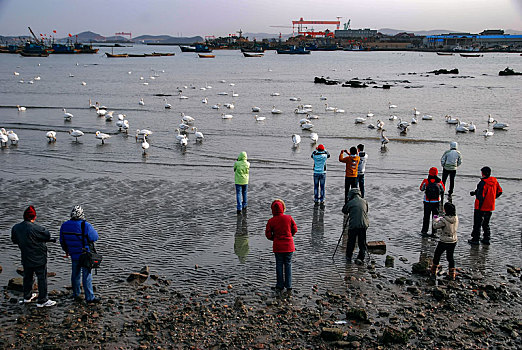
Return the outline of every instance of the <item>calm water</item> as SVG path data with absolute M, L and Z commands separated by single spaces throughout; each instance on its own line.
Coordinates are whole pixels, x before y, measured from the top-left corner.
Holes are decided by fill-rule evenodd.
M 519 201 L 521 197 L 520 122 L 522 86 L 520 77 L 498 77 L 498 72 L 507 66 L 522 72 L 522 57 L 514 54 L 486 54 L 480 58 L 447 57 L 429 53 L 375 52 L 317 52 L 301 57 L 278 55 L 271 51 L 261 58 L 244 58 L 238 51 L 216 51 L 216 59 L 200 59 L 192 53 L 180 53 L 178 48 L 137 46 L 114 51 L 135 53 L 174 50 L 174 57 L 108 59 L 103 55 L 56 55 L 45 58 L 28 58 L 12 55 L 0 55 L 0 117 L 0 127 L 14 130 L 20 138 L 19 145 L 1 149 L 0 264 L 5 270 L 0 276 L 0 285 L 5 285 L 19 264 L 19 249 L 10 242 L 10 227 L 20 220 L 25 206 L 35 204 L 40 222 L 56 233 L 74 204 L 80 203 L 101 235 L 99 250 L 105 254 L 104 267 L 95 279 L 109 291 L 113 281 L 125 278 L 128 272 L 148 263 L 154 272 L 179 281 L 180 287 L 211 290 L 227 284 L 267 287 L 275 280 L 271 243 L 264 238 L 264 225 L 271 215 L 269 207 L 273 198 L 283 198 L 299 226 L 294 263 L 294 284 L 305 291 L 317 283 L 334 287 L 342 286 L 345 269 L 340 253 L 333 264 L 331 258 L 342 227 L 343 165 L 336 160 L 339 150 L 364 142 L 369 156 L 366 179 L 371 223 L 368 240 L 386 240 L 389 254 L 408 258 L 407 262 L 396 261 L 396 268 L 387 271 L 392 275 L 409 271 L 421 252 L 433 252 L 436 242 L 419 238 L 422 215 L 422 195 L 417 188 L 431 166 L 440 166 L 439 159 L 451 140 L 458 140 L 464 159 L 457 176 L 454 199 L 461 221 L 456 257 L 458 265 L 495 279 L 503 278 L 508 263 L 521 266 L 522 238 Z M 489 164 L 504 190 L 492 219 L 493 243 L 489 248 L 471 247 L 465 243 L 471 232 L 473 198 L 468 195 L 479 180 L 479 168 Z M 312 121 L 320 140 L 331 153 L 327 183 L 327 206 L 324 211 L 313 208 L 312 160 L 309 133 L 300 129 L 298 121 L 304 116 L 292 113 L 298 104 L 312 104 L 319 119 Z M 232 165 L 241 150 L 246 150 L 252 163 L 248 215 L 236 217 Z M 390 89 L 355 89 L 313 84 L 313 77 L 322 75 L 345 80 L 357 77 L 395 85 Z M 87 106 L 89 98 L 127 116 L 132 130 L 129 136 L 118 134 L 114 121 L 108 123 Z M 194 125 L 206 135 L 203 143 L 196 143 L 192 134 L 185 150 L 176 143 L 175 136 L 181 112 L 196 118 Z M 49 270 L 59 272 L 49 283 L 58 288 L 68 284 L 69 264 L 57 245 L 50 245 Z M 410 121 L 414 108 L 435 118 L 412 126 L 407 136 L 401 136 L 389 116 L 388 101 L 398 106 L 392 113 Z M 390 142 L 386 152 L 381 152 L 378 132 L 353 123 L 356 116 L 365 116 L 370 111 L 376 115 L 367 121 L 384 120 Z M 459 134 L 443 118 L 446 113 L 477 125 L 477 133 Z M 487 127 L 487 114 L 510 125 L 509 131 L 495 131 L 495 135 L 486 139 L 481 134 Z M 135 143 L 134 129 L 152 129 L 148 154 L 143 156 L 140 143 Z M 459 68 L 459 76 L 423 74 L 439 68 Z M 67 133 L 72 127 L 86 132 L 77 144 Z M 44 137 L 47 130 L 58 131 L 58 142 L 49 145 Z M 93 135 L 97 130 L 113 135 L 103 146 Z M 266 121 L 256 122 L 250 107 L 259 106 Z M 343 115 L 325 111 L 324 103 L 347 111 Z M 235 109 L 210 109 L 216 103 L 234 103 Z M 302 134 L 300 147 L 292 147 L 291 134 Z M 164 98 L 153 94 L 170 94 L 171 111 L 164 108 Z M 63 122 L 63 108 L 74 115 L 72 122 Z M 177 97 L 177 86 L 190 98 L 182 100 Z M 273 106 L 284 111 L 280 116 L 269 113 Z M 234 114 L 232 120 L 221 120 L 221 113 Z M 377 265 L 384 265 L 384 256 L 376 256 Z M 28 107 L 24 113 L 14 108 L 17 104 Z M 42 78 L 31 84 L 26 82 L 37 76 Z M 289 101 L 289 97 L 300 97 L 300 102 Z M 140 98 L 144 98 L 145 106 L 137 105 Z M 205 96 L 209 104 L 200 103 Z

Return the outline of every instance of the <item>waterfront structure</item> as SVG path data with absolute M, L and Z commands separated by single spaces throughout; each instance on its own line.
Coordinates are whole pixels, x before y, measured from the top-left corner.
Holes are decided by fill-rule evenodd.
M 479 34 L 463 33 L 451 33 L 447 34 L 426 36 L 423 43 L 425 47 L 434 49 L 473 51 L 493 49 L 501 49 L 518 50 L 522 49 L 522 35 L 514 35 L 504 34 L 504 30 L 485 30 Z
M 335 37 L 339 39 L 348 38 L 369 38 L 377 36 L 377 30 L 372 30 L 368 28 L 364 29 L 353 29 L 335 30 Z

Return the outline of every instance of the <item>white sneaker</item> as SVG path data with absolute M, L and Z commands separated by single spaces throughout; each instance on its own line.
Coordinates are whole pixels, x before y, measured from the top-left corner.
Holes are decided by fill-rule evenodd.
M 50 307 L 56 305 L 56 301 L 50 300 L 50 299 L 45 302 L 46 303 L 41 304 L 37 303 L 36 306 L 39 308 L 46 307 Z
M 30 303 L 34 301 L 37 296 L 37 293 L 32 293 L 31 297 L 29 298 L 31 299 L 25 299 L 24 298 L 23 303 Z

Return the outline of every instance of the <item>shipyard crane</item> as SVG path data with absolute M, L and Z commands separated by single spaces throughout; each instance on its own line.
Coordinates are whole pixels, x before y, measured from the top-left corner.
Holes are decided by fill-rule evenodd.
M 350 29 L 350 25 L 351 19 L 349 19 L 348 22 L 344 23 L 344 30 L 346 30 Z
M 43 39 L 40 41 L 36 36 L 30 27 L 28 27 L 29 30 L 36 42 L 37 43 L 42 43 L 43 45 Z

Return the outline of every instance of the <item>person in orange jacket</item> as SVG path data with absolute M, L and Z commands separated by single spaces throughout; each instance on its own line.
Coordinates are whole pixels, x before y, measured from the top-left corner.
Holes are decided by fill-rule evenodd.
M 349 152 L 345 149 L 340 152 L 339 158 L 339 162 L 342 162 L 346 164 L 345 177 L 345 205 L 348 200 L 348 195 L 350 188 L 357 188 L 358 170 L 358 166 L 361 158 L 357 154 L 357 147 L 351 147 Z M 346 153 L 347 154 L 346 158 L 342 153 Z
M 490 230 L 489 223 L 492 213 L 495 209 L 495 200 L 502 195 L 503 191 L 496 178 L 491 176 L 491 168 L 486 166 L 481 169 L 481 179 L 477 186 L 476 190 L 470 192 L 470 195 L 476 197 L 474 207 L 474 216 L 473 229 L 471 234 L 472 238 L 467 242 L 473 245 L 477 245 L 481 242 L 486 245 L 490 245 Z M 483 232 L 483 238 L 480 242 L 480 230 L 482 226 Z

